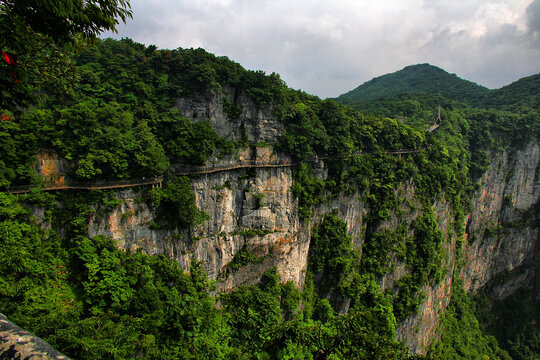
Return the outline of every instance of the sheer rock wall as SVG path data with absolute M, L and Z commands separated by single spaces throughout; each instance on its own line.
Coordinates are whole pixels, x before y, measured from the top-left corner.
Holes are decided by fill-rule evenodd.
M 464 245 L 464 265 L 462 272 L 466 291 L 476 292 L 500 274 L 514 270 L 503 283 L 497 285 L 494 294 L 502 299 L 523 286 L 530 285 L 540 278 L 538 261 L 540 254 L 540 202 L 540 145 L 534 141 L 517 150 L 505 150 L 498 154 L 493 155 L 492 165 L 480 179 L 481 186 L 472 202 L 472 210 L 468 217 L 466 230 L 467 240 Z M 540 290 L 537 286 L 537 295 Z

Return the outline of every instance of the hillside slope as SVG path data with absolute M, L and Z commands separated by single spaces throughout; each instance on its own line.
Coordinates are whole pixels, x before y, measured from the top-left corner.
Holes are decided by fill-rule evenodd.
M 492 91 L 482 104 L 485 107 L 493 107 L 524 106 L 536 109 L 540 109 L 540 74 L 536 74 L 528 77 L 523 78 L 499 89 Z

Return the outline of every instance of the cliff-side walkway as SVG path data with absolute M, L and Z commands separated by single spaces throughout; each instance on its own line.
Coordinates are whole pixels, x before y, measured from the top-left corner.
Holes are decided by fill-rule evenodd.
M 134 179 L 103 181 L 82 182 L 66 181 L 60 184 L 42 186 L 41 190 L 45 191 L 64 190 L 92 190 L 109 189 L 124 188 L 149 185 L 160 187 L 163 181 L 163 176 L 155 176 Z M 292 167 L 299 164 L 284 161 L 277 163 L 263 163 L 260 161 L 247 161 L 238 164 L 225 166 L 195 166 L 185 167 L 171 173 L 171 175 L 180 176 L 197 175 L 208 174 L 225 171 L 229 171 L 246 168 L 275 168 Z M 402 149 L 386 151 L 385 155 L 396 155 L 416 153 L 431 146 L 431 145 L 413 149 Z M 27 193 L 36 185 L 25 185 L 21 186 L 16 186 L 8 188 L 4 192 L 15 194 L 20 194 Z M 372 153 L 370 152 L 356 152 L 350 155 L 339 158 L 350 158 Z M 331 158 L 330 156 L 322 156 L 312 159 L 311 161 L 321 160 Z

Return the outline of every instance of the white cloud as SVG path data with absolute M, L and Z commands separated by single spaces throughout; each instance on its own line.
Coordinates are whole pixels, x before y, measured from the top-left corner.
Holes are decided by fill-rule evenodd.
M 201 47 L 218 55 L 225 55 L 248 68 L 280 73 L 289 85 L 323 97 L 339 95 L 376 76 L 399 70 L 406 65 L 428 62 L 489 87 L 498 87 L 540 70 L 540 48 L 531 40 L 540 28 L 540 0 L 531 5 L 532 0 L 389 0 L 385 1 L 359 0 L 312 1 L 268 0 L 131 0 L 135 18 L 120 28 L 118 37 L 128 37 L 146 44 L 155 44 L 162 48 Z

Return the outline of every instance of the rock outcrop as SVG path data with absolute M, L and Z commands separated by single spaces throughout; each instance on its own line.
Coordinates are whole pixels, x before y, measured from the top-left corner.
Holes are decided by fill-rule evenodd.
M 22 329 L 10 321 L 2 314 L 0 314 L 0 359 L 42 360 L 68 360 L 69 358 L 54 349 L 46 342 L 34 335 Z
M 240 140 L 244 140 L 250 143 L 276 143 L 282 135 L 284 131 L 284 126 L 281 122 L 277 121 L 271 106 L 267 105 L 260 106 L 254 102 L 246 95 L 244 91 L 235 88 L 225 87 L 222 91 L 215 94 L 200 95 L 187 98 L 181 98 L 177 99 L 177 108 L 181 111 L 183 115 L 195 121 L 200 121 L 209 120 L 218 135 L 229 139 Z

